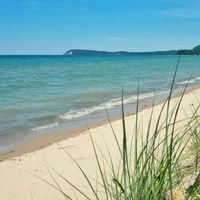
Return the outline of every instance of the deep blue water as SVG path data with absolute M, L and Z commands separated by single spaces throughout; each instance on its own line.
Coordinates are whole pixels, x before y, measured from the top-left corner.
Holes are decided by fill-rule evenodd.
M 84 117 L 88 119 L 91 116 L 95 116 L 95 114 L 104 110 L 105 106 L 109 109 L 113 109 L 119 106 L 122 87 L 124 86 L 125 92 L 125 103 L 135 102 L 136 97 L 137 87 L 139 79 L 141 98 L 152 97 L 154 89 L 158 93 L 164 92 L 169 88 L 178 58 L 177 56 L 146 56 L 84 57 L 45 56 L 0 56 L 0 151 L 10 146 L 14 143 L 22 141 L 30 135 L 38 135 L 41 131 L 53 130 L 61 126 L 71 127 L 70 122 L 73 122 L 74 128 L 81 120 L 84 124 Z M 184 85 L 186 80 L 191 76 L 190 86 L 195 85 L 200 83 L 200 56 L 183 56 L 178 71 L 176 82 L 177 86 Z

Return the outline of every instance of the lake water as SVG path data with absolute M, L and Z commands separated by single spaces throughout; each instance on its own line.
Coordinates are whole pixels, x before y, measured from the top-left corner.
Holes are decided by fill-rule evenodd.
M 93 123 L 101 120 L 106 117 L 105 106 L 112 116 L 120 114 L 122 87 L 124 87 L 124 102 L 128 105 L 135 103 L 139 77 L 140 100 L 150 98 L 156 95 L 164 94 L 168 91 L 178 59 L 178 56 L 116 56 L 112 57 L 62 56 L 0 56 L 0 152 L 7 150 L 17 144 L 29 138 L 61 129 L 69 129 L 78 127 L 87 123 Z M 200 56 L 183 56 L 179 66 L 176 81 L 176 86 L 184 86 L 191 76 L 190 87 L 200 84 Z

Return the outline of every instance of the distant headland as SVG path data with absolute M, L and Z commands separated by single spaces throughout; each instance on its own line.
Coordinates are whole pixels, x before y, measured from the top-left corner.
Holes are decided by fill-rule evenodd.
M 103 51 L 89 50 L 77 49 L 73 49 L 69 50 L 64 53 L 65 56 L 101 56 L 107 56 L 112 55 L 114 56 L 123 55 L 121 56 L 126 55 L 200 55 L 200 44 L 192 49 L 188 50 L 189 49 L 174 50 L 162 51 L 144 52 L 137 52 L 119 51 L 115 52 Z

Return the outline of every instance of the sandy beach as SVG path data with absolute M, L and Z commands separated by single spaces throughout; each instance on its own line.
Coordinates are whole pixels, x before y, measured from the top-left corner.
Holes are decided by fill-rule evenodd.
M 200 28 L 199 24 L 200 14 L 200 0 L 151 0 L 132 1 L 98 0 L 56 0 L 6 0 L 0 2 L 0 20 L 1 24 L 0 41 L 0 200 L 200 200 L 200 36 Z
M 96 178 L 98 181 L 97 165 L 90 138 L 87 130 L 83 128 L 84 129 L 77 130 L 67 133 L 59 133 L 55 139 L 55 134 L 37 138 L 21 146 L 13 152 L 7 153 L 0 156 L 1 161 L 0 164 L 0 200 L 33 200 L 42 200 L 46 199 L 51 200 L 60 199 L 64 199 L 63 195 L 47 183 L 41 180 L 41 178 L 57 187 L 47 168 L 51 167 L 69 180 L 81 189 L 91 195 L 91 192 L 85 180 L 77 166 L 63 150 L 62 148 L 69 152 L 84 170 L 88 176 L 94 180 L 94 186 Z M 108 147 L 113 159 L 117 162 L 119 157 L 119 153 L 117 149 L 111 128 L 109 123 L 105 123 L 89 127 L 91 134 L 97 146 L 99 146 L 102 152 L 98 154 L 102 160 L 104 153 L 106 156 Z M 194 105 L 197 105 L 197 100 L 200 96 L 200 89 L 196 89 L 184 95 L 179 114 L 177 119 L 184 119 L 191 115 L 191 111 Z M 122 123 L 120 119 L 116 119 L 112 121 L 112 125 L 120 142 L 122 142 Z M 70 188 L 70 186 L 51 170 L 53 176 L 65 192 L 73 196 L 73 192 Z M 151 111 L 151 106 L 142 110 L 139 114 L 139 116 L 142 121 L 144 129 L 146 128 Z M 134 126 L 135 114 L 126 117 L 127 134 L 130 139 Z M 154 107 L 154 119 L 159 112 L 162 106 L 162 102 Z M 176 102 L 177 98 L 174 98 L 171 103 L 172 105 Z M 78 195 L 78 199 L 84 199 L 84 198 Z M 46 141 L 44 146 L 42 144 Z M 68 136 L 66 140 L 66 135 Z

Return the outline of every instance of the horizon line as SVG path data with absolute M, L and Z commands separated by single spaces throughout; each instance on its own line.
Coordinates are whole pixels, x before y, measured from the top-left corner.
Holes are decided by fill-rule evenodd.
M 112 53 L 116 52 L 120 52 L 137 53 L 143 53 L 160 52 L 172 51 L 183 50 L 191 50 L 193 49 L 188 49 L 184 48 L 180 49 L 174 49 L 162 50 L 158 50 L 136 51 L 120 50 L 113 51 L 111 50 L 98 50 L 92 49 L 76 48 L 71 48 L 73 49 L 69 49 L 65 51 L 65 52 L 60 54 L 56 53 L 55 54 L 53 53 L 48 54 L 44 53 L 29 53 L 31 54 L 23 53 L 16 53 L 18 54 L 12 53 L 0 54 L 0 56 L 63 56 L 66 52 L 70 51 L 75 50 L 94 51 L 104 52 L 108 52 Z

